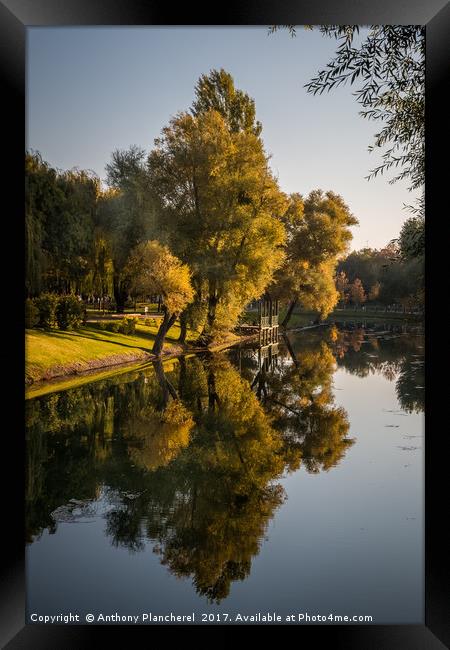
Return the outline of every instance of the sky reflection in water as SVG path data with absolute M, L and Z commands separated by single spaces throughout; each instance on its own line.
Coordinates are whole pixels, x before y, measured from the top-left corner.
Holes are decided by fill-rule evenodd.
M 402 332 L 399 326 L 369 326 L 365 328 L 326 328 L 288 335 L 264 362 L 250 346 L 220 354 L 182 359 L 27 401 L 27 575 L 28 613 L 141 613 L 240 612 L 246 614 L 268 611 L 373 615 L 375 623 L 423 623 L 423 434 L 423 335 Z

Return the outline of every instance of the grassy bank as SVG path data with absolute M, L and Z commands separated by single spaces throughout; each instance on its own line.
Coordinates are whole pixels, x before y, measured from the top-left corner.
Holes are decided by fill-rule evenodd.
M 25 350 L 26 354 L 25 380 L 27 384 L 60 376 L 78 373 L 118 364 L 149 359 L 158 327 L 138 324 L 134 335 L 130 335 L 100 330 L 88 325 L 74 331 L 64 331 L 53 329 L 45 331 L 36 329 L 26 330 Z M 179 325 L 175 324 L 168 332 L 164 351 L 167 355 L 181 351 L 181 347 L 177 342 L 180 332 Z M 196 333 L 188 331 L 188 342 Z
M 30 329 L 26 330 L 26 365 L 25 374 L 27 398 L 34 397 L 58 390 L 62 390 L 138 368 L 145 367 L 153 357 L 151 353 L 158 325 L 148 326 L 138 323 L 135 335 L 129 335 L 101 330 L 93 326 L 85 326 L 75 331 L 48 330 Z M 164 349 L 164 358 L 187 352 L 191 343 L 191 350 L 195 351 L 193 344 L 199 333 L 188 329 L 186 346 L 181 346 L 178 342 L 180 331 L 178 322 L 168 332 Z M 242 338 L 235 334 L 228 333 L 208 347 L 212 351 L 218 351 L 234 344 Z
M 86 382 L 98 378 L 125 371 L 132 365 L 140 365 L 149 361 L 152 357 L 151 352 L 158 327 L 154 319 L 148 319 L 153 321 L 153 325 L 137 324 L 135 335 L 129 335 L 101 330 L 89 324 L 75 331 L 64 331 L 53 329 L 47 331 L 35 329 L 26 330 L 26 364 L 25 375 L 28 397 Z M 358 310 L 337 310 L 328 317 L 327 321 L 420 321 L 420 317 L 405 314 L 362 311 Z M 164 356 L 176 355 L 186 351 L 177 341 L 181 330 L 177 322 L 169 331 L 164 348 Z M 288 329 L 294 329 L 310 325 L 316 319 L 316 313 L 303 311 L 292 314 Z M 243 337 L 230 333 L 209 347 L 212 352 L 229 347 Z M 194 342 L 199 333 L 188 330 L 187 344 Z M 280 322 L 284 315 L 281 311 Z

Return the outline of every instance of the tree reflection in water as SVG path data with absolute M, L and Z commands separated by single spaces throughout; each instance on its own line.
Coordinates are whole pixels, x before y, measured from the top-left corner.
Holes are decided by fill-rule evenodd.
M 404 335 L 402 326 L 385 325 L 380 329 L 359 327 L 351 330 L 331 328 L 333 340 L 333 350 L 336 356 L 338 366 L 344 368 L 352 374 L 365 377 L 371 374 L 381 373 L 387 380 L 396 382 L 396 394 L 402 409 L 408 412 L 421 413 L 424 409 L 424 338 L 422 334 L 415 332 Z
M 191 578 L 197 592 L 215 603 L 227 598 L 232 582 L 245 579 L 250 573 L 252 558 L 258 554 L 269 523 L 286 496 L 279 481 L 282 476 L 303 466 L 308 472 L 328 471 L 338 464 L 354 441 L 348 437 L 349 424 L 346 412 L 333 403 L 332 377 L 337 365 L 357 374 L 372 372 L 393 373 L 402 406 L 407 410 L 421 408 L 420 396 L 414 386 L 422 385 L 416 347 L 409 341 L 377 339 L 357 330 L 347 334 L 332 328 L 323 333 L 305 334 L 282 346 L 270 369 L 259 362 L 255 350 L 232 350 L 228 354 L 183 358 L 140 371 L 27 401 L 27 540 L 30 544 L 45 529 L 54 534 L 59 522 L 79 511 L 89 516 L 83 505 L 100 499 L 106 503 L 106 533 L 114 545 L 141 552 L 149 539 L 161 561 L 176 577 Z

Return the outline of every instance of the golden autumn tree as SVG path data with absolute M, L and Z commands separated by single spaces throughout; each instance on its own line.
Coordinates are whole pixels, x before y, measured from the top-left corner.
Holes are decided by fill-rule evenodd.
M 149 157 L 149 175 L 160 205 L 161 229 L 175 254 L 192 269 L 192 282 L 195 292 L 194 303 L 201 315 L 202 330 L 199 341 L 206 345 L 220 329 L 234 324 L 240 312 L 251 299 L 259 297 L 272 279 L 275 270 L 281 265 L 284 255 L 285 230 L 279 217 L 287 210 L 286 197 L 280 190 L 270 169 L 261 139 L 251 131 L 231 131 L 227 122 L 221 114 L 213 109 L 194 116 L 186 113 L 178 114 L 163 131 Z
M 350 286 L 350 293 L 353 304 L 360 305 L 366 301 L 366 295 L 364 287 L 360 279 L 356 277 L 354 281 Z
M 130 279 L 130 286 L 135 293 L 140 295 L 159 294 L 162 298 L 163 317 L 151 352 L 158 356 L 161 354 L 167 333 L 181 312 L 191 301 L 193 297 L 193 291 L 191 283 L 191 273 L 189 267 L 172 254 L 168 247 L 161 244 L 155 240 L 151 240 L 137 245 L 132 251 L 127 264 L 126 272 Z
M 305 199 L 298 193 L 291 194 L 289 206 L 283 217 L 287 232 L 286 256 L 283 264 L 276 272 L 274 282 L 270 289 L 271 295 L 289 303 L 282 325 L 287 326 L 295 306 L 299 303 L 305 308 L 319 312 L 322 318 L 326 317 L 332 310 L 338 300 L 338 293 L 335 286 L 334 276 L 338 257 L 345 252 L 352 237 L 349 227 L 357 224 L 357 220 L 351 213 L 341 196 L 330 191 L 314 190 Z

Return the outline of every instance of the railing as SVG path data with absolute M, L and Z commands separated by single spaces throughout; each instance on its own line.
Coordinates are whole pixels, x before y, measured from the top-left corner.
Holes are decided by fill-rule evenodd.
M 262 316 L 261 318 L 260 325 L 261 323 L 261 328 L 267 328 L 274 327 L 278 326 L 278 315 L 274 315 L 270 316 Z
M 266 345 L 260 348 L 261 357 L 264 358 L 268 358 L 266 357 L 277 355 L 279 351 L 279 347 L 278 343 L 274 343 Z

